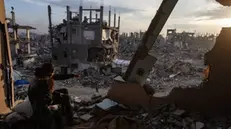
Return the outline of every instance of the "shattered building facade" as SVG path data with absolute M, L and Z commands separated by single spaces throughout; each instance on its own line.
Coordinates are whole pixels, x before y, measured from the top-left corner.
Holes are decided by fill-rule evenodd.
M 17 59 L 21 58 L 19 59 L 24 63 L 28 62 L 28 60 L 33 60 L 33 56 L 31 50 L 31 34 L 30 30 L 34 30 L 37 29 L 31 26 L 25 25 L 20 25 L 16 23 L 15 12 L 13 6 L 12 9 L 11 13 L 12 17 L 11 18 L 7 18 L 7 25 L 9 33 L 10 41 L 11 54 L 13 62 L 14 62 L 13 65 L 18 65 L 20 61 Z M 25 36 L 23 39 L 19 34 L 20 29 L 21 30 L 25 30 L 26 31 Z
M 109 10 L 109 17 L 108 24 L 104 19 L 104 7 L 102 6 L 98 9 L 83 9 L 82 5 L 79 8 L 79 13 L 71 12 L 69 6 L 67 6 L 67 19 L 60 24 L 52 28 L 56 28 L 52 30 L 50 25 L 50 34 L 52 37 L 51 41 L 52 43 L 52 62 L 58 67 L 59 67 L 67 72 L 71 70 L 70 68 L 79 68 L 81 63 L 95 62 L 99 62 L 103 64 L 109 63 L 117 57 L 117 53 L 119 41 L 120 17 L 118 17 L 118 27 L 116 24 L 116 14 L 114 14 L 114 26 L 111 25 L 111 10 Z M 49 13 L 50 22 L 51 24 L 51 8 L 49 5 L 48 9 Z M 85 12 L 89 12 L 89 16 L 84 16 Z M 96 15 L 93 19 L 93 12 Z M 55 42 L 52 40 L 55 39 Z

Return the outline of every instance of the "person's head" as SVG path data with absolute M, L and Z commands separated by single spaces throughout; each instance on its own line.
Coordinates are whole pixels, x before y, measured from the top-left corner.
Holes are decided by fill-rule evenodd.
M 50 63 L 44 63 L 41 67 L 43 71 L 46 76 L 51 76 L 53 74 L 54 70 L 53 65 Z
M 38 78 L 41 78 L 45 76 L 43 72 L 42 68 L 38 67 L 35 69 L 34 75 Z
M 52 76 L 53 74 L 53 70 L 54 72 L 52 64 L 48 63 L 44 63 L 42 66 L 35 69 L 35 74 L 36 78 L 37 78 L 41 81 L 46 81 L 47 83 L 48 89 L 51 91 L 49 92 L 53 92 L 54 88 L 54 80 Z

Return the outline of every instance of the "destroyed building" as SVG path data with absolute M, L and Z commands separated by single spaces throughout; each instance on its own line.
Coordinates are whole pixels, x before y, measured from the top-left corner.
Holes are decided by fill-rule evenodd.
M 213 44 L 215 40 L 216 36 L 212 34 L 203 35 L 202 37 L 202 35 L 196 36 L 194 32 L 186 32 L 184 31 L 180 33 L 176 31 L 178 30 L 176 29 L 167 29 L 166 42 L 167 40 L 168 44 L 171 44 L 181 49 L 185 49 L 194 48 L 194 46 L 198 46 L 198 44 L 209 44 L 209 43 Z
M 67 18 L 62 21 L 64 22 L 56 26 L 52 30 L 50 25 L 50 31 L 52 47 L 52 60 L 55 65 L 63 70 L 67 72 L 71 70 L 70 68 L 80 68 L 82 63 L 93 62 L 99 62 L 105 64 L 109 63 L 117 57 L 118 49 L 119 38 L 120 20 L 120 15 L 118 18 L 118 26 L 116 23 L 116 14 L 114 14 L 114 25 L 111 25 L 111 10 L 109 10 L 109 19 L 107 23 L 104 19 L 104 7 L 102 6 L 98 9 L 84 9 L 81 5 L 79 8 L 79 12 L 75 12 L 71 11 L 69 6 L 67 6 Z M 49 12 L 50 24 L 51 22 L 51 6 L 48 7 Z M 86 11 L 90 15 L 88 16 L 84 15 Z M 55 39 L 55 42 L 52 40 Z M 95 16 L 92 15 L 95 14 Z
M 34 60 L 34 53 L 31 52 L 31 34 L 30 30 L 34 30 L 37 29 L 31 26 L 25 25 L 20 25 L 16 23 L 15 12 L 13 6 L 12 9 L 11 13 L 12 17 L 7 19 L 8 25 L 7 23 L 9 34 L 10 42 L 11 54 L 13 62 L 13 65 L 19 65 L 20 63 L 19 59 L 21 60 L 21 64 L 25 64 L 31 60 Z M 19 34 L 19 31 L 26 31 L 25 36 L 23 39 Z

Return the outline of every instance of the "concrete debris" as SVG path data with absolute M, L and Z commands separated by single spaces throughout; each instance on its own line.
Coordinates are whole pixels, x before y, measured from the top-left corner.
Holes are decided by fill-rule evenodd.
M 115 106 L 119 104 L 109 99 L 105 99 L 100 103 L 99 103 L 95 105 L 101 108 L 101 109 L 106 110 L 110 109 L 110 108 Z
M 184 114 L 186 112 L 183 110 L 176 110 L 176 111 L 172 113 L 175 115 L 176 115 L 180 116 Z
M 151 72 L 149 76 L 149 79 L 147 83 L 150 83 L 156 91 L 163 91 L 170 88 L 179 87 L 195 87 L 199 85 L 202 79 L 202 73 L 205 66 L 204 65 L 203 59 L 204 54 L 212 48 L 215 42 L 215 35 L 206 35 L 204 36 L 186 32 L 178 33 L 174 28 L 173 32 L 175 33 L 170 33 L 165 39 L 161 34 L 158 38 L 151 51 L 155 56 L 158 59 Z M 135 52 L 140 42 L 142 37 L 138 36 L 139 38 L 132 36 L 125 36 L 125 34 L 120 38 L 119 53 L 120 53 L 119 58 L 122 59 L 126 59 L 130 60 Z
M 172 129 L 193 129 L 216 128 L 220 127 L 223 128 L 227 128 L 231 125 L 229 117 L 221 117 L 212 118 L 206 117 L 197 113 L 191 113 L 184 110 L 180 110 L 174 105 L 162 105 L 155 108 L 155 110 L 150 113 L 143 110 L 139 108 L 133 109 L 135 108 L 119 106 L 121 104 L 116 103 L 111 100 L 107 98 L 100 97 L 101 102 L 95 102 L 95 100 L 90 100 L 83 103 L 78 103 L 78 108 L 74 108 L 76 113 L 75 114 L 76 121 L 81 122 L 74 128 L 79 128 L 85 125 L 91 126 L 104 128 L 111 129 L 112 123 L 114 127 L 117 127 L 129 129 L 136 129 L 136 128 L 132 128 L 127 125 L 128 123 L 136 125 L 135 127 L 142 129 L 163 129 L 167 128 Z M 103 104 L 105 106 L 98 106 Z
M 75 96 L 76 97 L 72 97 L 72 100 L 77 103 L 81 103 L 82 101 L 79 97 Z
M 80 116 L 80 119 L 85 120 L 83 121 L 87 121 L 90 120 L 93 116 L 89 114 L 85 114 L 85 115 Z
M 82 71 L 78 72 L 80 76 L 77 80 L 77 78 L 74 78 L 62 81 L 56 81 L 56 85 L 62 86 L 65 87 L 81 86 L 85 87 L 98 88 L 103 88 L 110 87 L 110 86 L 113 82 L 113 78 L 117 75 L 111 72 L 105 75 L 106 74 L 99 73 L 101 72 L 97 69 L 93 68 L 89 67 L 91 68 L 86 69 Z
M 26 86 L 24 87 L 15 87 L 14 91 L 15 95 L 15 100 L 23 100 L 27 97 L 27 93 L 28 87 Z
M 200 122 L 196 122 L 195 127 L 196 125 L 196 129 L 202 129 L 204 127 L 204 123 Z
M 90 68 L 86 70 L 81 73 L 81 79 L 80 77 L 79 82 L 84 86 L 86 86 L 94 88 L 98 87 L 102 88 L 104 87 L 108 87 L 113 83 L 113 79 L 115 76 L 115 74 L 111 73 L 110 73 L 106 75 L 101 74 L 99 71 L 92 68 Z

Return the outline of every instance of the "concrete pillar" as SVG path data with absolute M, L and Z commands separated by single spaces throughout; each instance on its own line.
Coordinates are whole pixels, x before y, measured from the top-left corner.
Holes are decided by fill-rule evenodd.
M 103 21 L 103 13 L 104 9 L 103 11 L 104 7 L 102 6 L 100 6 L 100 24 L 102 27 Z M 101 37 L 102 37 L 102 29 L 101 27 L 100 36 Z M 100 43 L 102 40 L 100 37 Z
M 98 19 L 98 16 L 97 11 L 95 16 L 96 18 L 95 17 L 96 21 L 95 19 L 96 23 Z
M 17 31 L 15 27 L 16 24 L 15 13 L 12 9 L 11 13 L 12 15 L 12 23 L 14 36 L 14 40 L 17 40 Z
M 83 11 L 83 7 L 81 5 L 79 8 L 79 17 L 80 25 L 79 30 L 79 34 L 80 40 L 79 38 L 80 41 L 78 42 L 82 43 L 82 23 Z
M 118 29 L 120 29 L 120 15 L 118 18 Z
M 92 7 L 91 5 L 90 8 L 90 19 L 89 23 L 93 22 L 92 21 L 92 9 L 91 11 Z
M 27 42 L 28 44 L 27 43 L 28 50 L 28 54 L 32 53 L 31 52 L 30 45 L 30 30 L 28 28 L 26 31 Z
M 102 25 L 103 21 L 103 11 L 104 7 L 102 6 L 100 6 L 100 22 Z
M 17 55 L 18 53 L 18 49 L 20 48 L 19 43 L 17 40 L 18 34 L 17 36 L 17 31 L 19 30 L 15 29 L 14 31 L 14 35 L 15 45 L 15 50 Z
M 109 6 L 109 14 L 108 18 L 109 16 L 108 25 L 111 26 L 111 6 Z
M 17 39 L 17 28 L 15 28 L 16 22 L 15 15 L 15 11 L 14 13 L 13 7 L 11 12 L 12 18 L 12 22 L 13 32 L 14 40 L 16 41 Z M 16 42 L 15 43 L 15 50 L 16 54 L 18 54 L 19 44 L 20 43 Z
M 51 7 L 52 6 L 48 5 L 48 14 L 49 26 L 50 40 L 50 41 L 52 45 L 53 48 L 53 36 L 52 23 L 51 14 L 52 12 Z
M 114 27 L 116 27 L 116 10 L 114 10 Z
M 71 31 L 70 18 L 70 7 L 68 6 L 66 6 L 67 14 L 67 34 L 68 44 L 71 44 L 72 42 L 72 37 L 71 39 L 72 35 Z

